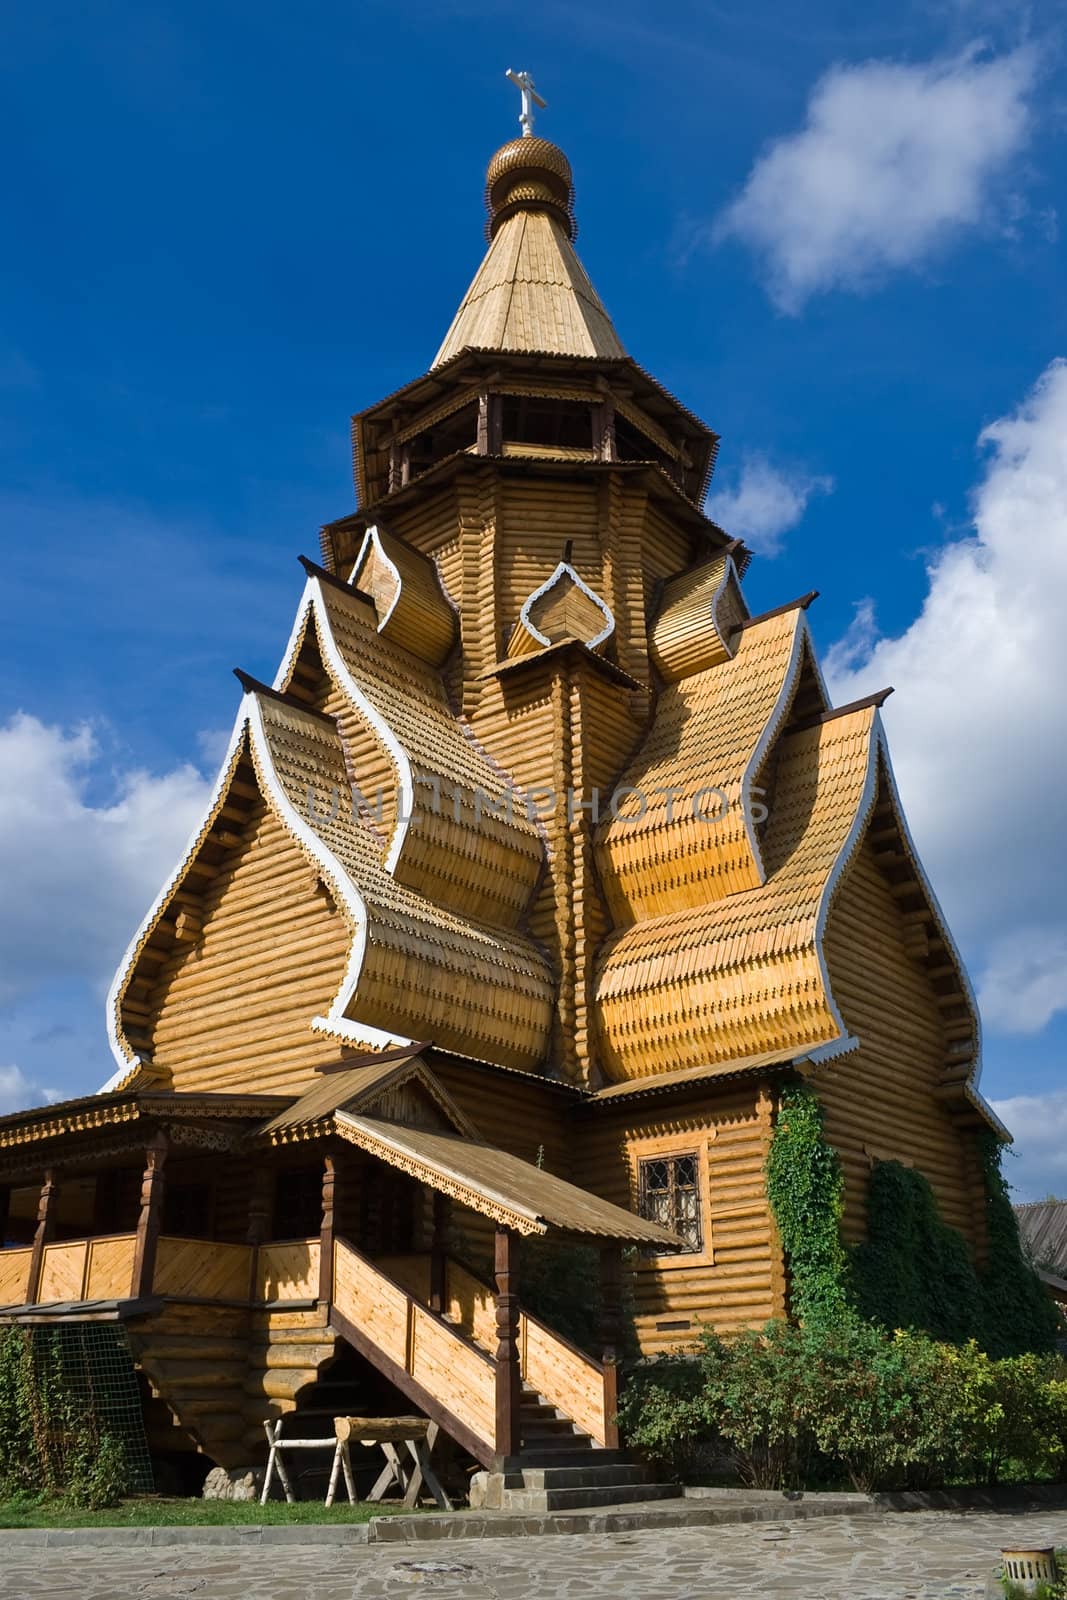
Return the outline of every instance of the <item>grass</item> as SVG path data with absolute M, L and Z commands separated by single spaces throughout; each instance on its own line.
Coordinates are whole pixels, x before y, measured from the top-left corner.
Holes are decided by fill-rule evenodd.
M 116 1506 L 99 1510 L 69 1509 L 54 1503 L 41 1503 L 29 1498 L 0 1501 L 0 1528 L 60 1528 L 162 1526 L 205 1526 L 363 1523 L 376 1516 L 396 1514 L 403 1510 L 402 1506 L 363 1503 L 337 1504 L 327 1509 L 321 1502 L 302 1501 L 292 1504 L 272 1501 L 262 1507 L 257 1503 L 146 1496 L 124 1501 Z

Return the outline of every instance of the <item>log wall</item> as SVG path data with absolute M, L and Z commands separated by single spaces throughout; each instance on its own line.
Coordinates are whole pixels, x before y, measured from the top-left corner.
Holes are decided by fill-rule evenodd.
M 865 843 L 843 882 L 830 913 L 825 943 L 831 988 L 850 1030 L 862 1040 L 860 1051 L 820 1070 L 814 1080 L 826 1114 L 826 1134 L 839 1153 L 846 1181 L 844 1233 L 851 1242 L 864 1238 L 866 1230 L 866 1194 L 871 1164 L 876 1160 L 895 1159 L 922 1171 L 931 1183 L 942 1219 L 976 1246 L 980 1244 L 981 1207 L 973 1135 L 955 1124 L 944 1103 L 933 1094 L 947 1053 L 944 1029 L 929 980 L 906 951 L 902 920 L 887 882 L 874 861 L 871 847 Z
M 350 935 L 344 919 L 318 887 L 315 869 L 260 800 L 238 846 L 212 882 L 205 900 L 204 931 L 196 944 L 179 946 L 164 965 L 151 997 L 156 1013 L 153 1035 L 155 1065 L 173 1076 L 173 1088 L 179 1092 L 237 1090 L 299 1094 L 313 1081 L 315 1065 L 337 1058 L 337 1041 L 311 1031 L 311 1018 L 327 1011 L 348 957 Z
M 725 1086 L 683 1106 L 642 1103 L 621 1111 L 602 1109 L 588 1117 L 582 1147 L 584 1182 L 609 1201 L 637 1210 L 638 1162 L 661 1156 L 697 1154 L 701 1163 L 703 1249 L 698 1253 L 640 1259 L 635 1273 L 636 1328 L 643 1354 L 650 1355 L 693 1345 L 703 1321 L 724 1332 L 758 1324 L 785 1311 L 781 1254 L 766 1196 L 764 1170 L 772 1122 L 772 1106 L 765 1090 Z

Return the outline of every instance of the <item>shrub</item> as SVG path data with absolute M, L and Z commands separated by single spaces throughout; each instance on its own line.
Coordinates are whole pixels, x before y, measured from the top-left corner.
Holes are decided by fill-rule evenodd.
M 701 1444 L 712 1435 L 700 1368 L 695 1358 L 668 1354 L 629 1371 L 618 1404 L 617 1421 L 627 1443 L 673 1477 L 690 1477 Z
M 942 1481 L 960 1450 L 953 1389 L 945 1383 L 944 1349 L 920 1335 L 903 1332 L 889 1334 L 853 1316 L 833 1327 L 806 1333 L 809 1419 L 819 1449 L 842 1469 L 856 1490 L 867 1492 L 887 1486 L 926 1486 Z
M 1062 1363 L 1056 1358 L 1043 1357 L 1033 1353 L 993 1360 L 973 1342 L 959 1350 L 945 1349 L 946 1367 L 952 1372 L 964 1441 L 959 1468 L 971 1480 L 991 1485 L 1001 1481 L 1009 1467 L 1013 1477 L 1038 1478 L 1053 1476 L 1063 1464 L 1067 1421 L 1067 1385 L 1062 1378 Z
M 853 1252 L 853 1278 L 857 1307 L 864 1316 L 888 1329 L 913 1328 L 939 1339 L 962 1342 L 973 1336 L 981 1324 L 982 1294 L 979 1279 L 962 1236 L 941 1221 L 929 1182 L 922 1174 L 892 1161 L 876 1163 L 870 1174 L 867 1202 L 867 1240 Z
M 33 1330 L 10 1328 L 0 1334 L 0 1495 L 8 1497 L 30 1496 L 61 1500 L 70 1505 L 93 1509 L 114 1503 L 128 1488 L 129 1477 L 123 1444 L 102 1426 L 92 1406 L 79 1405 L 63 1361 L 61 1346 L 51 1333 L 39 1336 L 35 1346 Z
M 813 1322 L 800 1327 L 778 1322 L 728 1338 L 705 1332 L 697 1359 L 665 1358 L 640 1369 L 625 1390 L 619 1420 L 628 1442 L 682 1475 L 709 1446 L 730 1457 L 741 1480 L 754 1487 L 784 1489 L 846 1479 L 857 1489 L 933 1487 L 948 1481 L 994 1483 L 1006 1476 L 1048 1476 L 1063 1464 L 1067 1419 L 1067 1376 L 1061 1362 L 1032 1354 L 993 1361 L 973 1341 L 963 1346 L 939 1343 L 915 1332 L 888 1332 L 851 1315 L 834 1322 Z
M 811 1336 L 795 1326 L 774 1321 L 760 1331 L 749 1330 L 725 1340 L 709 1331 L 703 1335 L 700 1362 L 703 1405 L 712 1431 L 721 1439 L 742 1481 L 752 1487 L 784 1489 L 802 1486 L 816 1470 L 816 1443 L 811 1423 L 811 1374 L 809 1370 Z
M 985 1215 L 988 1247 L 982 1274 L 983 1304 L 979 1342 L 993 1356 L 1011 1356 L 1029 1351 L 1052 1352 L 1064 1331 L 1063 1321 L 1021 1248 L 1017 1221 L 1002 1168 L 1003 1148 L 991 1132 L 980 1139 L 986 1191 Z

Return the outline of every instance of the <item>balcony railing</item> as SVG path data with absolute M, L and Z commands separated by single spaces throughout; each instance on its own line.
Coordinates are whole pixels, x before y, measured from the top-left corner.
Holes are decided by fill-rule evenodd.
M 320 1243 L 319 1239 L 274 1241 L 258 1246 L 163 1235 L 158 1240 L 149 1293 L 169 1298 L 242 1304 L 315 1299 L 318 1287 Z M 135 1294 L 134 1279 L 137 1237 L 132 1233 L 49 1243 L 43 1247 L 37 1291 L 32 1302 L 43 1306 L 129 1298 Z M 32 1248 L 0 1249 L 0 1306 L 26 1305 L 31 1293 Z

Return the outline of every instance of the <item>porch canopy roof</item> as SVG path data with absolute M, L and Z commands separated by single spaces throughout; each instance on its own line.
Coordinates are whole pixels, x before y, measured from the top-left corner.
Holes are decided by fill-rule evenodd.
M 545 1234 L 551 1229 L 594 1239 L 654 1244 L 662 1248 L 677 1248 L 683 1242 L 665 1227 L 634 1214 L 505 1151 L 461 1135 L 399 1124 L 338 1109 L 332 1118 L 338 1135 L 380 1160 L 521 1235 Z

